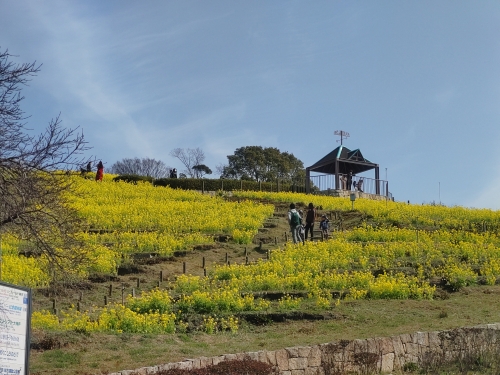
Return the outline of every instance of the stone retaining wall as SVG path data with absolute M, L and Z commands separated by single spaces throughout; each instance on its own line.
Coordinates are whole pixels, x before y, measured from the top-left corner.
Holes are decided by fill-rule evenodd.
M 496 353 L 500 344 L 500 322 L 472 327 L 468 327 L 445 331 L 419 332 L 384 338 L 378 338 L 347 340 L 311 346 L 300 346 L 271 351 L 264 350 L 260 351 L 235 354 L 229 354 L 213 357 L 205 357 L 132 370 L 126 370 L 109 375 L 149 375 L 156 374 L 161 370 L 166 370 L 174 368 L 187 369 L 200 368 L 235 359 L 241 360 L 247 358 L 271 364 L 277 369 L 280 375 L 317 375 L 340 374 L 346 372 L 370 373 L 377 372 L 389 373 L 398 370 L 402 370 L 405 365 L 412 363 L 419 365 L 432 360 L 448 360 L 463 357 L 468 354 L 478 353 L 494 349 Z

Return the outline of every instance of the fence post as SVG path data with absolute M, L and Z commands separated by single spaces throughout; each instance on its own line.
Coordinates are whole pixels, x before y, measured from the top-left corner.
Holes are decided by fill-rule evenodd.
M 204 181 L 202 181 L 202 194 L 204 194 L 205 190 Z

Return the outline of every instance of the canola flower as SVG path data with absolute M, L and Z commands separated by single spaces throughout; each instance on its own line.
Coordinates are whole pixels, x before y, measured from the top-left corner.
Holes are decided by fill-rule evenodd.
M 429 283 L 432 278 L 444 279 L 454 289 L 480 282 L 493 285 L 500 276 L 500 240 L 497 234 L 500 214 L 495 211 L 425 205 L 417 206 L 394 202 L 380 202 L 361 199 L 356 201 L 356 209 L 363 213 L 367 223 L 351 231 L 334 231 L 328 241 L 286 246 L 272 251 L 269 260 L 262 260 L 250 265 L 237 264 L 216 266 L 207 277 L 181 275 L 162 290 L 146 291 L 136 298 L 129 297 L 124 305 L 103 308 L 81 313 L 71 309 L 58 319 L 52 319 L 49 313 L 38 312 L 33 327 L 114 332 L 162 332 L 185 331 L 188 326 L 185 319 L 191 314 L 204 314 L 204 320 L 197 329 L 210 333 L 237 330 L 238 322 L 232 315 L 244 311 L 260 311 L 273 309 L 292 310 L 311 305 L 323 310 L 336 308 L 343 298 L 354 300 L 367 298 L 416 299 L 431 299 L 436 288 Z M 107 182 L 95 189 L 92 203 L 76 197 L 74 201 L 93 229 L 103 229 L 102 233 L 83 233 L 86 242 L 93 247 L 95 257 L 103 257 L 95 264 L 102 269 L 113 267 L 112 260 L 118 256 L 143 251 L 166 254 L 173 249 L 189 247 L 204 241 L 217 232 L 231 233 L 235 242 L 244 243 L 251 240 L 265 217 L 271 215 L 273 206 L 259 205 L 243 199 L 265 199 L 270 201 L 307 203 L 311 201 L 329 211 L 351 211 L 349 199 L 288 193 L 234 192 L 241 202 L 225 202 L 221 198 L 166 188 L 155 188 L 148 184 L 130 184 Z M 260 297 L 265 291 L 283 292 L 285 296 L 275 303 Z M 96 184 L 81 183 L 80 190 L 94 188 Z M 395 224 L 409 226 L 403 230 Z M 99 221 L 103 211 L 106 217 Z M 171 219 L 176 225 L 170 228 Z M 302 297 L 294 296 L 298 291 Z

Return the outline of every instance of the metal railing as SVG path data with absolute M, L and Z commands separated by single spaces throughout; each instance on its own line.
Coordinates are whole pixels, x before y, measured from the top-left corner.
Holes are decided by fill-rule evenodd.
M 322 175 L 310 176 L 312 190 L 319 189 L 319 191 L 338 190 L 357 191 L 370 194 L 373 194 L 390 197 L 391 195 L 388 189 L 388 181 L 384 180 L 358 176 L 354 176 L 353 175 L 349 185 L 348 182 L 348 175 L 339 174 L 339 186 L 336 186 L 336 175 Z

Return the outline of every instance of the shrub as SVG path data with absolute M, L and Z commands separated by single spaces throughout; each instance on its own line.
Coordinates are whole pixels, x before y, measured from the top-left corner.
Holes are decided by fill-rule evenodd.
M 153 183 L 153 177 L 134 175 L 120 175 L 118 176 L 113 178 L 113 181 L 123 181 L 131 183 L 136 183 L 140 181 L 143 182 L 148 182 Z
M 272 365 L 246 358 L 242 360 L 234 360 L 221 362 L 216 365 L 211 365 L 204 368 L 188 370 L 184 369 L 177 369 L 163 370 L 158 372 L 158 375 L 220 375 L 224 374 L 225 375 L 229 374 L 234 375 L 267 375 L 276 374 L 276 371 L 274 371 Z

